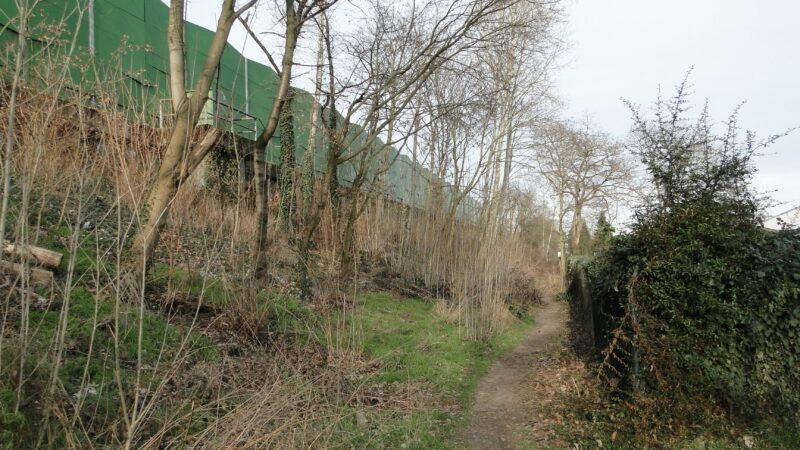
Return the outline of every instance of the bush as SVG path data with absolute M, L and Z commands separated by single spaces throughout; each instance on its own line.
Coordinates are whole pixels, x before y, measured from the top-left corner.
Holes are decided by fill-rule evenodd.
M 602 330 L 602 342 L 607 343 L 603 367 L 610 378 L 624 375 L 641 417 L 663 414 L 671 419 L 695 421 L 712 411 L 749 419 L 768 416 L 800 420 L 800 345 L 800 234 L 796 231 L 769 232 L 762 228 L 758 215 L 759 203 L 747 188 L 753 170 L 749 160 L 758 146 L 751 135 L 739 141 L 735 113 L 727 124 L 727 135 L 712 135 L 705 113 L 693 125 L 684 120 L 686 81 L 671 101 L 656 103 L 656 120 L 645 121 L 634 111 L 637 151 L 652 177 L 657 191 L 637 213 L 630 232 L 612 239 L 606 250 L 585 267 L 600 316 L 613 325 Z
M 536 286 L 534 277 L 518 269 L 513 269 L 509 275 L 509 291 L 504 300 L 506 305 L 509 310 L 517 319 L 524 319 L 529 317 L 534 307 L 540 305 L 543 300 L 543 294 Z
M 796 232 L 786 231 L 772 234 L 737 220 L 742 218 L 723 205 L 711 203 L 702 208 L 686 205 L 641 224 L 629 235 L 617 240 L 612 248 L 590 267 L 593 297 L 602 300 L 605 317 L 614 317 L 618 327 L 624 327 L 629 336 L 638 335 L 640 352 L 653 372 L 642 371 L 643 377 L 657 391 L 681 386 L 688 397 L 702 396 L 714 399 L 730 409 L 737 409 L 750 415 L 769 414 L 796 414 L 800 407 L 800 377 L 796 369 L 800 358 L 800 349 L 796 344 L 800 335 L 800 238 Z M 612 331 L 607 331 L 605 341 L 612 344 Z M 638 317 L 631 317 L 631 307 L 638 308 Z

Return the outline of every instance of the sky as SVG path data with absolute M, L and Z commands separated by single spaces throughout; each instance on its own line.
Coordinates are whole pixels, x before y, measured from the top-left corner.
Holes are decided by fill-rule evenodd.
M 619 139 L 626 139 L 631 123 L 629 111 L 621 99 L 626 99 L 645 108 L 655 101 L 659 86 L 669 95 L 691 67 L 692 102 L 699 109 L 708 99 L 712 118 L 723 122 L 740 102 L 746 102 L 740 113 L 740 125 L 763 138 L 800 126 L 800 0 L 563 0 L 566 9 L 564 36 L 567 46 L 554 78 L 556 92 L 565 104 L 563 115 L 577 119 L 587 118 L 599 129 Z M 778 203 L 769 210 L 774 214 L 800 203 L 800 129 L 774 144 L 755 160 L 758 171 L 753 181 L 757 191 L 768 194 Z M 220 0 L 188 0 L 188 20 L 214 29 Z M 265 58 L 252 42 L 247 43 L 247 33 L 237 23 L 229 39 L 249 57 L 264 62 Z M 257 18 L 257 29 L 270 29 L 276 20 L 263 14 Z M 296 82 L 301 87 L 311 86 L 310 75 L 301 69 Z M 300 53 L 312 54 L 313 38 L 301 43 Z M 353 0 L 342 0 L 338 7 L 352 9 Z M 340 9 L 335 16 L 346 15 Z
M 722 123 L 740 102 L 746 102 L 740 113 L 740 125 L 764 138 L 800 125 L 800 0 L 566 0 L 565 38 L 569 46 L 562 58 L 562 66 L 555 75 L 557 92 L 566 104 L 565 115 L 581 119 L 588 116 L 593 125 L 621 139 L 626 138 L 631 125 L 630 112 L 620 99 L 624 98 L 646 108 L 655 100 L 660 84 L 665 94 L 671 94 L 688 69 L 692 67 L 693 103 L 699 109 L 708 98 L 712 118 Z M 768 192 L 779 204 L 769 209 L 776 214 L 800 202 L 800 130 L 771 145 L 755 162 L 758 170 L 753 183 L 759 192 Z

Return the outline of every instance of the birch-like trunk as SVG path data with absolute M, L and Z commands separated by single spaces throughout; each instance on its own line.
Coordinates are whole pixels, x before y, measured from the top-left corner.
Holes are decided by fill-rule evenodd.
M 318 39 L 314 99 L 310 120 L 310 127 L 309 131 L 308 144 L 304 154 L 303 169 L 303 202 L 304 214 L 308 215 L 313 195 L 314 177 L 315 172 L 314 161 L 317 149 L 316 140 L 320 109 L 319 105 L 320 103 L 324 58 L 324 36 L 321 26 Z
M 572 222 L 571 226 L 570 247 L 571 251 L 573 254 L 578 251 L 581 242 L 582 220 L 582 205 L 576 202 L 574 206 Z
M 161 232 L 166 222 L 171 204 L 183 182 L 190 176 L 212 148 L 220 134 L 219 130 L 212 130 L 198 143 L 192 147 L 191 140 L 202 109 L 208 99 L 209 90 L 225 47 L 232 24 L 238 14 L 234 9 L 234 0 L 224 0 L 216 30 L 200 75 L 194 87 L 194 91 L 191 97 L 186 96 L 184 81 L 185 77 L 183 32 L 184 24 L 182 13 L 185 0 L 172 0 L 168 30 L 168 38 L 170 61 L 170 82 L 172 101 L 175 108 L 175 120 L 167 147 L 160 165 L 155 184 L 148 198 L 149 215 L 146 223 L 140 230 L 134 242 L 134 248 L 140 252 L 141 263 L 144 268 L 148 266 L 159 240 Z M 245 8 L 253 5 L 252 0 Z
M 24 60 L 26 55 L 28 10 L 26 1 L 21 5 L 19 13 L 20 23 L 18 29 L 18 36 L 14 76 L 12 82 L 12 86 L 8 106 L 8 113 L 6 134 L 5 151 L 3 158 L 3 188 L 2 205 L 0 208 L 0 243 L 4 243 L 6 235 L 6 228 L 8 213 L 8 206 L 11 189 L 11 166 L 13 162 L 13 154 L 15 146 L 15 134 L 17 98 L 22 76 Z M 0 251 L 0 261 L 4 256 Z
M 564 199 L 563 189 L 559 194 L 558 226 L 559 236 L 559 265 L 561 280 L 562 290 L 566 291 L 567 285 L 567 266 L 566 243 L 566 237 L 564 231 L 564 218 L 566 214 L 566 207 Z

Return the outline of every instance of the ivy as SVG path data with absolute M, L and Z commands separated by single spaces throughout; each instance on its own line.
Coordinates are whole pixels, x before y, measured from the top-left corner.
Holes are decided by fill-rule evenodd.
M 767 231 L 761 225 L 758 213 L 761 204 L 748 188 L 753 169 L 750 160 L 758 146 L 751 134 L 739 139 L 735 113 L 730 117 L 725 135 L 713 135 L 705 111 L 697 121 L 685 120 L 687 87 L 685 81 L 674 98 L 656 102 L 656 119 L 645 120 L 634 110 L 635 149 L 651 176 L 656 191 L 638 211 L 628 233 L 613 238 L 585 268 L 591 287 L 591 296 L 601 313 L 601 347 L 605 348 L 606 361 L 622 361 L 612 368 L 637 377 L 635 397 L 652 412 L 681 416 L 681 412 L 696 410 L 697 400 L 744 418 L 778 417 L 795 421 L 800 420 L 800 234 L 797 230 Z M 633 354 L 643 361 L 641 373 L 631 374 Z

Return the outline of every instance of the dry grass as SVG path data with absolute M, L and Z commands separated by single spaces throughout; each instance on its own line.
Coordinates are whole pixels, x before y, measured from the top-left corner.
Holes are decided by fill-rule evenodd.
M 312 262 L 314 324 L 278 332 L 270 328 L 275 321 L 300 310 L 276 310 L 279 299 L 296 298 L 295 268 L 298 257 L 286 232 L 271 227 L 273 279 L 268 285 L 251 280 L 250 247 L 258 225 L 244 186 L 231 201 L 202 186 L 201 180 L 189 179 L 175 198 L 152 275 L 131 263 L 130 240 L 147 213 L 145 202 L 167 138 L 167 132 L 117 103 L 129 93 L 126 75 L 118 68 L 81 67 L 88 79 L 104 79 L 103 84 L 92 86 L 91 96 L 78 85 L 67 91 L 66 68 L 76 69 L 70 57 L 55 51 L 50 59 L 37 62 L 37 73 L 19 91 L 19 106 L 13 116 L 15 127 L 9 195 L 8 236 L 14 241 L 53 248 L 66 254 L 53 287 L 33 293 L 28 273 L 2 279 L 0 313 L 0 415 L 14 419 L 10 446 L 39 442 L 43 447 L 62 448 L 193 446 L 215 448 L 323 448 L 340 444 L 342 437 L 331 432 L 354 420 L 354 406 L 414 411 L 433 398 L 421 385 L 400 389 L 367 387 L 364 381 L 353 377 L 376 371 L 374 362 L 363 356 L 365 334 L 358 321 L 357 300 L 369 286 L 369 275 L 356 271 L 354 283 L 341 280 L 339 263 L 341 229 L 329 208 L 321 214 Z M 381 267 L 421 294 L 441 297 L 435 313 L 461 326 L 470 339 L 486 341 L 515 321 L 504 302 L 518 287 L 521 272 L 532 285 L 546 264 L 525 245 L 519 232 L 468 222 L 453 223 L 440 214 L 430 214 L 375 200 L 357 222 L 357 263 Z M 0 117 L 9 118 L 9 84 L 0 83 Z M 8 135 L 6 121 L 1 122 L 0 135 Z M 298 340 L 282 341 L 284 334 Z
M 545 262 L 545 256 L 537 249 L 527 245 L 520 232 L 512 232 L 507 226 L 493 226 L 461 220 L 456 223 L 451 222 L 449 217 L 401 207 L 388 203 L 376 202 L 363 214 L 358 224 L 359 250 L 375 264 L 382 264 L 406 286 L 422 286 L 429 296 L 441 298 L 439 309 L 449 317 L 456 317 L 471 339 L 485 340 L 502 331 L 512 321 L 508 309 L 508 301 L 522 290 L 532 293 L 535 288 L 553 289 L 546 283 L 552 283 L 552 264 Z M 442 209 L 431 206 L 429 212 Z

